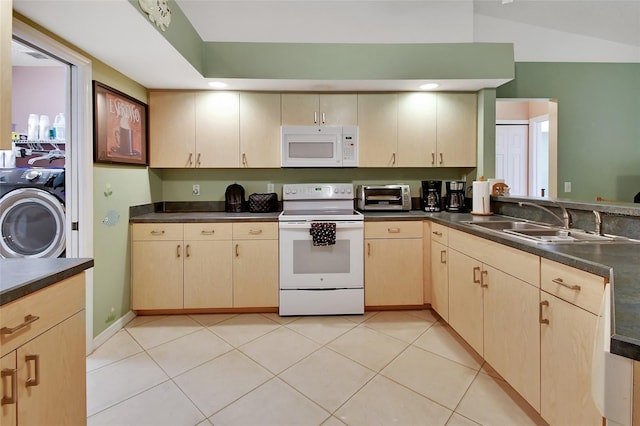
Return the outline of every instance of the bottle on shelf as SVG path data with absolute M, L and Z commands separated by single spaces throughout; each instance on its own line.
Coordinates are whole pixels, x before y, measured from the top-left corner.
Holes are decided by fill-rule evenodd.
M 55 129 L 55 139 L 60 140 L 65 140 L 65 129 L 66 125 L 65 121 L 65 117 L 63 113 L 58 113 L 60 114 L 57 114 L 54 120 L 53 128 Z

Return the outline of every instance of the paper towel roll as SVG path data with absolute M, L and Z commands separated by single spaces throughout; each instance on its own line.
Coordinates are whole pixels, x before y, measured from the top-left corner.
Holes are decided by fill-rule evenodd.
M 472 213 L 481 214 L 490 214 L 490 187 L 488 181 L 474 181 L 472 185 L 473 201 Z

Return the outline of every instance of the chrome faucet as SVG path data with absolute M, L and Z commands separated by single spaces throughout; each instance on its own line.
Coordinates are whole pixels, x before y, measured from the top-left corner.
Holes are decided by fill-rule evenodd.
M 569 229 L 571 225 L 571 217 L 567 209 L 558 203 L 554 201 L 548 200 L 556 206 L 561 209 L 562 213 L 562 218 L 555 213 L 549 209 L 541 205 L 535 203 L 523 201 L 518 203 L 519 206 L 528 206 L 535 207 L 544 211 L 551 215 L 556 219 L 562 223 L 563 228 Z
M 602 232 L 602 216 L 601 212 L 594 210 L 593 212 L 595 216 L 595 231 L 596 235 L 603 235 Z

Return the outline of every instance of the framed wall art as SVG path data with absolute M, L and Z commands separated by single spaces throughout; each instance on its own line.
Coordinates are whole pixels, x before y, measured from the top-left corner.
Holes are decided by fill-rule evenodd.
M 94 135 L 94 163 L 118 163 L 136 165 L 148 165 L 147 110 L 147 105 L 125 94 L 94 80 L 93 87 Z

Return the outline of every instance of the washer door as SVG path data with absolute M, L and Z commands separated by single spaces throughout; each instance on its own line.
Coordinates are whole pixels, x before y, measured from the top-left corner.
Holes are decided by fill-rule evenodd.
M 65 212 L 64 205 L 54 196 L 43 190 L 35 188 L 22 188 L 10 192 L 0 199 L 0 236 L 0 257 L 7 258 L 25 258 L 58 257 L 65 249 Z

